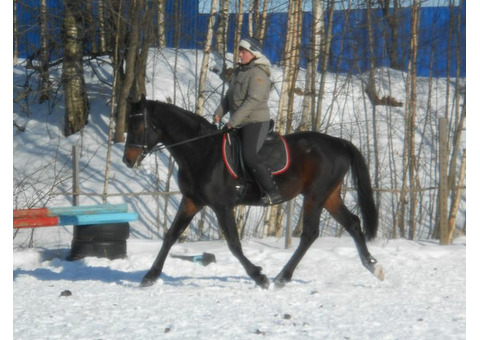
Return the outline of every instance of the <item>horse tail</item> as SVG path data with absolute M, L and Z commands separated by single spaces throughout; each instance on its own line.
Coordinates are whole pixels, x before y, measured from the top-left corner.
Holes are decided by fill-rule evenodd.
M 358 196 L 357 198 L 364 223 L 364 231 L 366 239 L 370 240 L 376 237 L 378 226 L 378 212 L 374 200 L 369 170 L 364 158 L 360 151 L 351 143 L 347 142 L 352 157 L 351 160 L 351 164 L 354 183 L 356 184 Z

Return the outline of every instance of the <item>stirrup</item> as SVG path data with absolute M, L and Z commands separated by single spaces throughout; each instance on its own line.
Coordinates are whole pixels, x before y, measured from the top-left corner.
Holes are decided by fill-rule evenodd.
M 267 205 L 274 205 L 282 202 L 282 197 L 278 191 L 275 191 L 275 192 L 268 194 L 270 193 L 264 193 L 261 199 L 262 203 L 266 204 Z

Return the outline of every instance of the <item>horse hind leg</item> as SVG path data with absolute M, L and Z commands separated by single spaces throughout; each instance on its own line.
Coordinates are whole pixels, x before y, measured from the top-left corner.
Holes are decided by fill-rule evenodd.
M 325 205 L 325 207 L 330 214 L 334 217 L 337 222 L 341 224 L 346 231 L 350 234 L 354 241 L 361 260 L 362 264 L 380 280 L 384 280 L 384 275 L 383 268 L 378 264 L 376 259 L 369 253 L 366 243 L 366 240 L 360 224 L 360 220 L 357 216 L 350 212 L 343 202 L 340 196 L 340 189 L 331 196 L 330 196 Z

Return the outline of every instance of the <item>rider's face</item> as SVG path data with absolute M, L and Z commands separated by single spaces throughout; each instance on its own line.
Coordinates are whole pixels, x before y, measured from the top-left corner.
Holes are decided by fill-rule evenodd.
M 247 64 L 249 63 L 255 58 L 253 54 L 249 51 L 243 48 L 240 48 L 239 51 L 239 55 L 240 63 L 243 64 Z

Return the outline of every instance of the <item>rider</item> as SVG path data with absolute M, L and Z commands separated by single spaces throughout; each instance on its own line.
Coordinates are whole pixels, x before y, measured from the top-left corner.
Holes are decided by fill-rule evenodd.
M 245 163 L 254 178 L 260 186 L 264 193 L 262 200 L 267 204 L 273 204 L 281 201 L 281 196 L 271 174 L 270 170 L 258 156 L 258 152 L 262 147 L 268 133 L 270 122 L 268 103 L 269 93 L 271 88 L 270 71 L 270 62 L 263 54 L 260 42 L 254 38 L 248 37 L 241 40 L 239 46 L 239 54 L 240 64 L 235 70 L 227 92 L 214 114 L 214 122 L 218 123 L 223 115 L 230 111 L 230 119 L 225 126 L 229 129 L 234 128 L 239 129 L 242 145 L 242 155 Z

